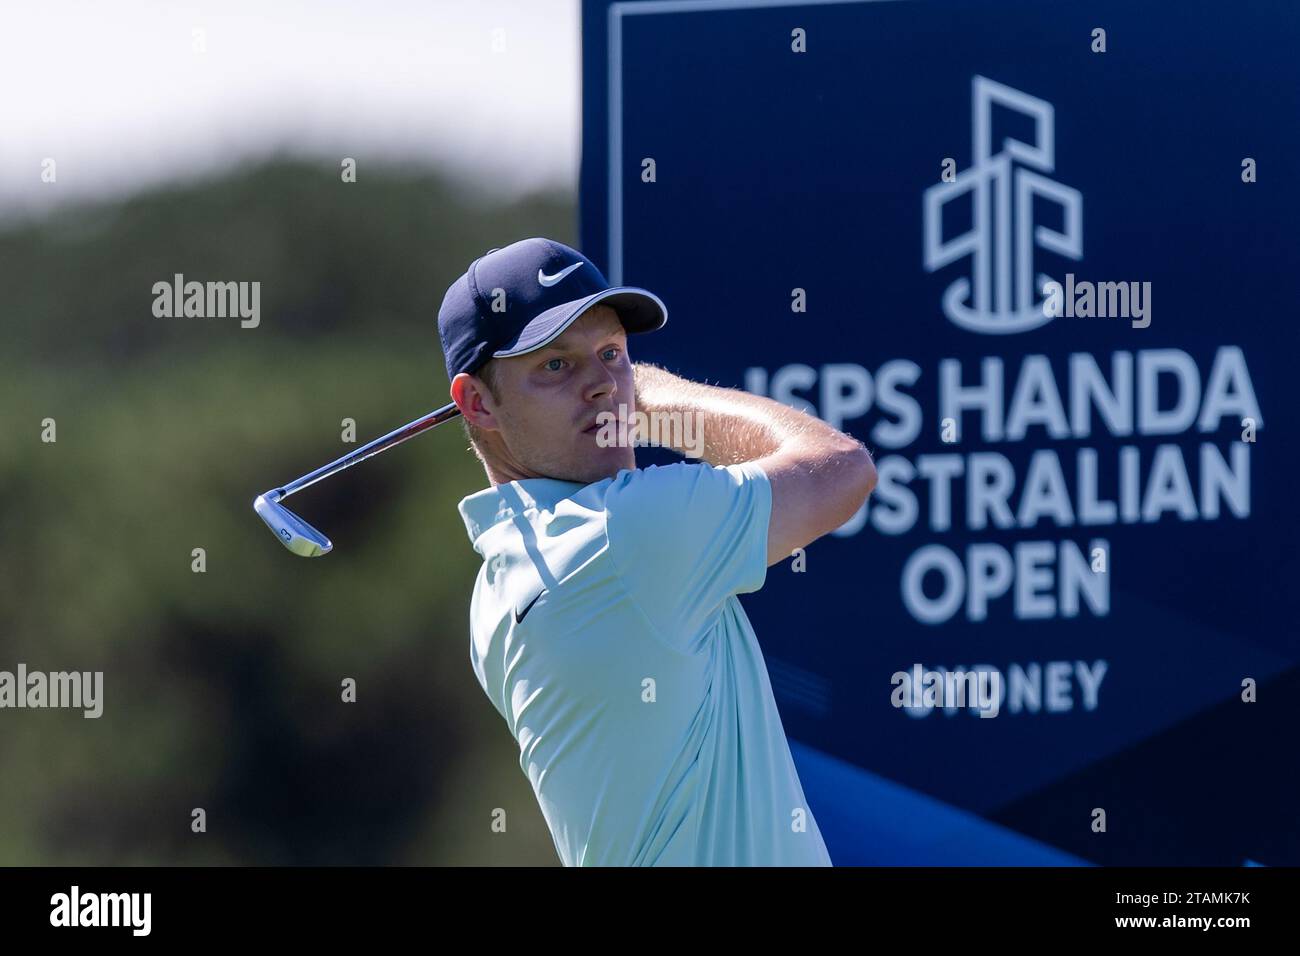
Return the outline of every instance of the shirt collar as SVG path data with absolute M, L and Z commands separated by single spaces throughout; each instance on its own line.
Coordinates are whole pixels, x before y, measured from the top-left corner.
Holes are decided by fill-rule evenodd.
M 479 538 L 490 528 L 499 523 L 527 513 L 552 508 L 557 502 L 585 486 L 580 483 L 544 478 L 533 478 L 514 481 L 490 487 L 463 498 L 458 505 L 468 535 L 476 550 L 481 552 L 478 545 Z

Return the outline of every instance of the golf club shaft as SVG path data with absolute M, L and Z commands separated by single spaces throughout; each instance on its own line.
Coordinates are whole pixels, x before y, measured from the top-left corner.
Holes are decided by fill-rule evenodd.
M 279 489 L 274 500 L 279 501 L 288 496 L 365 459 L 395 446 L 459 415 L 459 410 L 453 402 L 448 404 L 391 432 L 355 450 L 344 456 L 293 481 Z

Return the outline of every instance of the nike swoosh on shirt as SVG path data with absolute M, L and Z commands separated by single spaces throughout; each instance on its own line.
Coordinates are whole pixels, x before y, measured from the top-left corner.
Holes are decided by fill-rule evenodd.
M 540 598 L 547 591 L 544 587 L 522 611 L 516 608 L 515 613 L 515 623 L 520 624 L 525 617 Z
M 581 261 L 573 264 L 553 275 L 546 275 L 540 268 L 538 272 L 538 281 L 544 287 L 551 287 L 555 285 L 583 264 Z

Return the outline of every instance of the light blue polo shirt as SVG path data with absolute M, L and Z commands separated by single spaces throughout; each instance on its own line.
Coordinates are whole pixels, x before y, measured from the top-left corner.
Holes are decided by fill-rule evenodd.
M 764 584 L 772 488 L 761 467 L 751 462 L 723 467 L 694 462 L 620 471 L 616 476 L 587 485 L 550 479 L 525 479 L 466 496 L 458 506 L 475 549 L 484 557 L 471 602 L 471 661 L 479 682 L 520 746 L 520 757 L 564 865 L 830 865 L 831 861 L 798 779 L 758 642 L 736 595 L 757 590 Z

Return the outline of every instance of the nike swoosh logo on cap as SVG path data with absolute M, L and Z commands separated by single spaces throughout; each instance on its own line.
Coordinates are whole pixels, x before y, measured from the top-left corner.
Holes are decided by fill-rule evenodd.
M 538 274 L 538 281 L 544 287 L 551 287 L 555 285 L 563 279 L 569 274 L 580 267 L 583 263 L 581 261 L 571 265 L 557 273 L 549 276 L 539 269 Z

